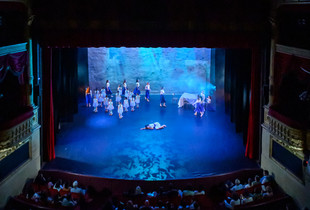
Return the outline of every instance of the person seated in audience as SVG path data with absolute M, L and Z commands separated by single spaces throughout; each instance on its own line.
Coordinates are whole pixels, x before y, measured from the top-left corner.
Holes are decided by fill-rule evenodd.
M 194 191 L 192 186 L 191 185 L 187 185 L 183 191 L 182 194 L 183 198 L 185 196 L 194 196 Z
M 205 193 L 204 189 L 202 185 L 201 185 L 197 188 L 199 189 L 194 191 L 194 195 L 205 195 Z
M 229 190 L 234 191 L 235 191 L 243 189 L 243 185 L 241 184 L 239 179 L 236 179 L 235 181 L 235 185 Z
M 50 189 L 54 186 L 53 181 L 52 183 L 50 176 L 47 181 L 48 182 L 47 185 L 48 189 Z
M 31 200 L 32 200 L 36 202 L 39 202 L 41 197 L 40 194 L 40 192 L 36 192 L 32 195 Z
M 241 200 L 241 204 L 246 204 L 254 201 L 253 198 L 248 191 L 245 191 L 243 195 L 242 193 L 240 196 Z
M 140 195 L 144 194 L 142 191 L 140 186 L 137 186 L 135 190 L 135 195 Z
M 162 200 L 158 200 L 156 205 L 155 208 L 156 209 L 165 209 L 165 206 Z
M 230 189 L 235 185 L 229 180 L 228 180 L 224 183 L 224 187 L 225 191 L 230 191 Z
M 56 189 L 58 192 L 63 188 L 61 184 L 63 182 L 60 180 L 61 179 L 57 180 L 58 181 L 54 184 L 53 189 Z
M 69 199 L 71 198 L 69 196 L 65 196 L 67 197 L 64 197 L 62 201 L 60 201 L 61 205 L 64 206 L 75 206 L 76 204 L 77 203 L 73 201 Z
M 154 192 L 147 193 L 147 196 L 151 198 L 152 197 L 157 197 L 158 193 L 156 191 L 152 191 Z
M 92 202 L 94 198 L 97 193 L 95 189 L 91 186 L 88 186 L 85 192 L 84 199 L 86 203 L 88 203 Z
M 260 179 L 260 183 L 263 184 L 267 183 L 268 182 L 272 181 L 272 176 L 268 174 L 270 173 L 266 170 L 263 171 L 263 177 Z
M 167 201 L 165 207 L 166 205 L 166 209 L 172 210 L 176 209 L 176 208 L 173 202 Z
M 43 186 L 43 185 L 47 184 L 47 182 L 45 178 L 42 173 L 39 173 L 35 179 L 35 183 L 36 183 Z
M 233 192 L 231 198 L 231 200 L 229 202 L 225 200 L 224 201 L 225 207 L 230 209 L 234 209 L 234 207 L 239 205 L 241 204 L 239 196 L 236 192 Z
M 262 197 L 261 188 L 259 187 L 255 187 L 257 188 L 254 188 L 252 195 L 254 201 L 262 199 Z
M 137 204 L 133 204 L 133 201 L 132 200 L 128 200 L 125 207 L 126 210 L 137 210 L 138 209 L 138 205 Z
M 74 181 L 72 185 L 72 188 L 70 190 L 71 193 L 82 193 L 82 189 L 78 187 L 78 181 Z
M 69 194 L 71 188 L 68 183 L 69 182 L 64 182 L 62 190 L 65 194 Z
M 179 195 L 179 194 L 178 190 L 174 187 L 173 183 L 169 183 L 169 190 L 162 194 L 166 195 L 165 194 L 170 198 L 178 197 Z
M 186 209 L 196 210 L 200 209 L 200 207 L 197 201 L 192 200 L 190 205 L 185 207 L 187 208 Z
M 145 200 L 144 206 L 142 206 L 141 205 L 140 210 L 153 210 L 154 208 L 150 206 L 149 200 Z
M 248 182 L 249 183 L 245 184 L 244 188 L 248 188 L 252 187 L 252 179 L 250 178 L 249 177 Z
M 260 183 L 260 178 L 257 174 L 254 178 L 254 181 L 252 182 L 252 186 L 259 185 Z
M 272 197 L 273 195 L 273 191 L 271 187 L 269 185 L 268 187 L 267 185 L 266 190 L 267 191 L 263 192 L 262 196 L 265 197 Z

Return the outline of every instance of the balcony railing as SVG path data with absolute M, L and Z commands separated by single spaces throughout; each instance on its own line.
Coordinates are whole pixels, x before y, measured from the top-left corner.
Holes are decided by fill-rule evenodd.
M 275 140 L 287 149 L 299 157 L 304 158 L 304 151 L 310 151 L 310 131 L 306 126 L 286 117 L 275 111 L 271 110 L 267 107 L 265 107 L 264 118 L 264 122 L 263 126 L 276 138 L 272 138 Z
M 10 122 L 6 122 L 4 127 L 0 128 L 0 161 L 9 155 L 30 140 L 29 139 L 28 137 L 32 134 L 33 123 L 35 122 L 36 116 L 33 115 L 33 113 L 32 109 L 14 119 L 10 120 Z

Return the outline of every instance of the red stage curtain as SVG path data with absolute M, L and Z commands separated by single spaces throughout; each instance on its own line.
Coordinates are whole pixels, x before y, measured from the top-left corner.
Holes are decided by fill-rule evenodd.
M 54 134 L 54 111 L 53 102 L 52 79 L 52 48 L 44 48 L 43 51 L 43 69 L 42 73 L 43 79 L 43 93 L 42 97 L 43 105 L 43 136 L 44 158 L 47 162 L 48 161 L 55 159 L 55 152 L 54 143 L 55 139 Z
M 259 119 L 260 115 L 260 85 L 261 81 L 260 62 L 260 52 L 259 48 L 253 48 L 252 51 L 252 57 L 251 62 L 252 60 L 251 69 L 251 95 L 249 112 L 248 127 L 247 140 L 245 156 L 250 158 L 253 159 L 257 159 L 259 156 L 259 135 L 260 123 Z

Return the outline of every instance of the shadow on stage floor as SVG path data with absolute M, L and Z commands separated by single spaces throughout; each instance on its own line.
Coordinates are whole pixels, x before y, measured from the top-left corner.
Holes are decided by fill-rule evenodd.
M 61 132 L 57 135 L 56 150 L 56 159 L 43 167 L 47 169 L 59 169 L 72 172 L 110 178 L 155 180 L 178 179 L 201 177 L 228 172 L 245 168 L 255 168 L 259 166 L 255 162 L 244 157 L 245 149 L 243 145 L 242 134 L 235 133 L 235 128 L 228 116 L 224 114 L 224 108 L 220 104 L 216 106 L 216 111 L 209 111 L 202 118 L 194 116 L 193 108 L 189 105 L 184 108 L 177 108 L 177 101 L 172 100 L 172 96 L 166 96 L 167 108 L 159 108 L 159 96 L 153 95 L 149 104 L 141 99 L 141 106 L 133 112 L 125 113 L 123 119 L 118 119 L 117 111 L 114 109 L 114 115 L 110 116 L 104 112 L 103 108 L 99 108 L 99 112 L 95 113 L 90 109 L 81 104 L 79 108 L 79 113 L 75 115 L 73 123 L 62 124 Z M 153 122 L 159 122 L 168 126 L 162 130 L 140 130 L 144 125 Z

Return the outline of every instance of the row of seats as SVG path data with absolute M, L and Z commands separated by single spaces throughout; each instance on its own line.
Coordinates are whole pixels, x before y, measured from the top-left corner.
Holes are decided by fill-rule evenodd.
M 51 205 L 43 205 L 28 198 L 23 194 L 11 199 L 7 206 L 8 208 L 23 209 L 27 204 L 32 209 L 77 208 L 81 208 L 81 206 L 91 206 L 98 209 L 130 209 L 125 206 L 132 204 L 137 206 L 134 209 L 142 208 L 148 205 L 154 209 L 155 207 L 163 209 L 216 209 L 223 208 L 219 205 L 219 201 L 226 198 L 226 193 L 223 186 L 227 180 L 232 180 L 238 178 L 245 181 L 249 177 L 253 177 L 258 174 L 262 175 L 262 170 L 258 169 L 248 169 L 210 177 L 182 180 L 149 181 L 137 180 L 119 180 L 88 176 L 60 171 L 49 171 L 43 170 L 39 172 L 46 177 L 50 177 L 55 180 L 61 179 L 72 184 L 76 179 L 81 185 L 85 187 L 85 193 L 67 193 L 61 190 L 49 189 L 46 185 L 42 185 L 37 183 L 31 183 L 31 187 L 36 191 L 47 191 L 49 196 L 58 198 L 66 196 L 79 204 L 69 207 L 63 207 L 58 203 Z M 190 185 L 193 189 L 197 189 L 203 185 L 205 194 L 185 196 L 180 193 L 172 197 L 166 194 L 156 193 L 156 196 L 151 192 L 158 191 L 159 187 L 163 189 L 168 189 L 172 185 L 182 193 L 186 187 Z M 277 193 L 273 200 L 276 202 L 283 201 L 287 202 L 289 198 L 279 187 L 276 191 Z M 273 203 L 272 199 L 253 203 L 252 207 L 261 207 L 267 204 L 269 205 Z M 136 194 L 128 192 L 134 192 L 137 186 L 141 187 L 145 193 Z M 93 192 L 88 194 L 89 190 L 86 186 L 90 186 Z M 246 208 L 250 208 L 252 206 L 248 204 Z

